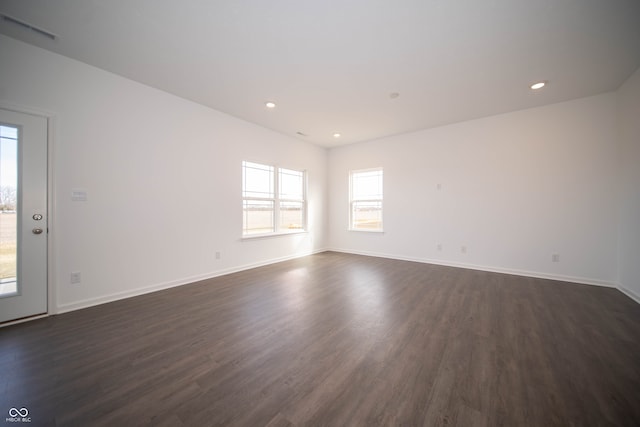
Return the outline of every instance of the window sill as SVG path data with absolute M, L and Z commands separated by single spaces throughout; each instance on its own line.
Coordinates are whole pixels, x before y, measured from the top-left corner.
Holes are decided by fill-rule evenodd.
M 278 237 L 292 235 L 297 235 L 304 234 L 308 233 L 308 230 L 298 230 L 294 231 L 282 232 L 271 233 L 259 234 L 243 236 L 242 235 L 241 240 L 251 240 L 269 238 L 274 237 Z
M 384 230 L 374 230 L 356 229 L 349 229 L 346 231 L 352 232 L 356 232 L 371 233 L 384 234 Z

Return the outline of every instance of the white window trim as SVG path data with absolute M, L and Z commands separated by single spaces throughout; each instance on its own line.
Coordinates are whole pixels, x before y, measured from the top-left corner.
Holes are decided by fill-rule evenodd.
M 240 167 L 244 168 L 244 162 L 253 163 L 265 166 L 273 167 L 274 173 L 274 198 L 246 197 L 242 196 L 243 206 L 246 200 L 265 201 L 270 201 L 274 203 L 274 231 L 264 233 L 248 234 L 244 234 L 244 226 L 242 230 L 241 240 L 248 240 L 265 238 L 283 236 L 308 233 L 308 219 L 307 176 L 308 174 L 306 170 L 274 165 L 259 161 L 245 160 Z M 302 174 L 303 183 L 302 187 L 303 195 L 303 200 L 294 199 L 280 198 L 280 169 L 284 169 L 303 173 Z M 284 230 L 280 229 L 279 219 L 280 217 L 280 202 L 294 202 L 298 203 L 302 202 L 303 218 L 303 229 Z M 244 194 L 244 187 L 242 191 Z
M 264 233 L 248 235 L 243 235 L 240 240 L 252 240 L 268 238 L 284 236 L 304 234 L 308 234 L 308 230 L 283 231 L 280 232 Z
M 384 174 L 383 167 L 372 168 L 353 170 L 349 171 L 349 198 L 348 205 L 349 209 L 348 226 L 348 231 L 353 232 L 376 233 L 384 233 Z M 372 172 L 374 171 L 382 173 L 383 185 L 383 196 L 379 199 L 363 199 L 353 200 L 353 174 L 360 173 Z M 354 201 L 361 202 L 379 202 L 381 206 L 381 229 L 373 229 L 353 228 L 353 205 Z

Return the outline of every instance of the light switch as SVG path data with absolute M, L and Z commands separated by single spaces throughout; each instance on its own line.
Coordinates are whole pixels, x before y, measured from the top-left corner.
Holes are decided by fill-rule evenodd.
M 87 201 L 87 192 L 84 190 L 72 190 L 71 199 L 73 201 L 83 202 Z

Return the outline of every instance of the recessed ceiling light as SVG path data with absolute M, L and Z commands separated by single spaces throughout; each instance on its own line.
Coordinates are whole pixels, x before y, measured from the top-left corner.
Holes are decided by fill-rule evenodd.
M 333 136 L 335 138 L 340 138 L 341 136 L 341 134 L 339 133 L 334 133 Z
M 389 96 L 391 99 L 395 99 L 399 97 L 400 94 L 397 92 L 393 92 L 389 94 Z
M 534 90 L 538 90 L 542 88 L 546 85 L 546 83 L 545 81 L 541 81 L 535 83 L 530 86 L 530 89 Z
M 265 105 L 267 108 L 272 109 L 276 107 L 276 104 L 274 102 L 268 101 L 270 102 L 266 102 Z

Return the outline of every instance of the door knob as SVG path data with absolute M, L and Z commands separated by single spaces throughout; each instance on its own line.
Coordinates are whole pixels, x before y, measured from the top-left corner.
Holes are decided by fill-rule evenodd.
M 43 230 L 44 229 L 39 228 L 35 228 L 32 230 L 33 234 L 40 235 L 38 234 L 42 234 Z

